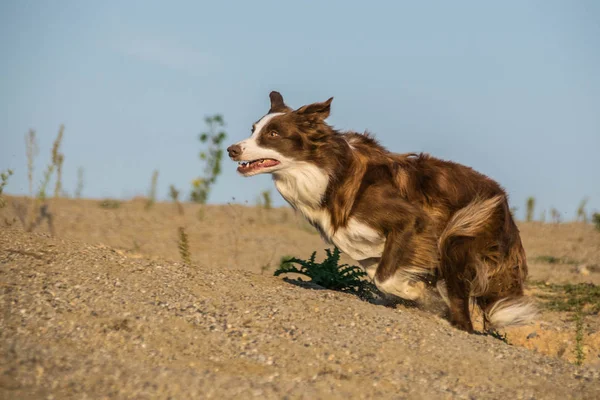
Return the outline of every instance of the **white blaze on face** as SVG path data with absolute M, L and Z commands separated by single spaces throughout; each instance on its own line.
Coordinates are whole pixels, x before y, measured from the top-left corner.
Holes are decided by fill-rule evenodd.
M 241 161 L 251 161 L 259 159 L 274 159 L 282 163 L 286 160 L 286 157 L 272 149 L 260 147 L 257 141 L 262 131 L 271 120 L 276 117 L 285 114 L 283 113 L 272 113 L 264 116 L 259 122 L 255 124 L 254 131 L 250 138 L 244 140 L 237 143 L 242 150 L 238 160 Z
M 281 115 L 284 115 L 284 113 L 272 113 L 264 116 L 260 121 L 256 123 L 254 127 L 254 131 L 252 134 L 250 139 L 254 139 L 255 140 L 259 137 L 261 132 L 266 125 L 274 118 Z

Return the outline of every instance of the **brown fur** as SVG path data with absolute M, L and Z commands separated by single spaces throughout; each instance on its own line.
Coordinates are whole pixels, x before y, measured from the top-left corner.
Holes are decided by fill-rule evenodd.
M 284 112 L 285 114 L 272 119 L 263 131 L 279 133 L 275 138 L 265 134 L 257 139 L 260 146 L 272 148 L 283 154 L 291 154 L 295 160 L 315 163 L 329 174 L 329 184 L 320 205 L 329 212 L 334 230 L 346 227 L 350 218 L 355 218 L 384 235 L 386 239 L 384 251 L 375 274 L 375 282 L 385 282 L 396 274 L 406 272 L 433 283 L 438 279 L 444 279 L 447 288 L 451 320 L 458 328 L 471 332 L 473 328 L 469 310 L 469 300 L 473 297 L 484 312 L 488 312 L 501 301 L 519 299 L 523 294 L 523 283 L 527 274 L 525 255 L 517 228 L 509 211 L 506 193 L 496 182 L 466 166 L 432 157 L 426 154 L 394 154 L 385 149 L 369 133 L 339 132 L 324 122 L 330 111 L 331 98 L 325 102 L 308 105 L 294 111 L 285 105 L 280 94 L 274 91 L 271 95 L 271 112 Z

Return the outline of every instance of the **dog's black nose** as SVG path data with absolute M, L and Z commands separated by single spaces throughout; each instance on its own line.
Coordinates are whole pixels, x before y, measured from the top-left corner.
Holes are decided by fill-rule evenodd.
M 240 155 L 241 153 L 241 149 L 239 145 L 232 145 L 227 148 L 227 151 L 230 158 L 234 158 Z

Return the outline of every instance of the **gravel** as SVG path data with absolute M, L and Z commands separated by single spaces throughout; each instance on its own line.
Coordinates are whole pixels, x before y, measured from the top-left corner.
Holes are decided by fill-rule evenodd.
M 450 327 L 447 321 L 431 313 L 403 306 L 389 307 L 367 303 L 351 295 L 299 287 L 270 276 L 239 270 L 182 264 L 157 258 L 132 257 L 105 246 L 88 244 L 68 239 L 58 239 L 12 227 L 0 229 L 0 398 L 22 399 L 171 398 L 259 398 L 263 399 L 338 398 L 439 398 L 478 399 L 492 398 L 531 399 L 600 398 L 600 370 L 580 367 L 484 336 L 467 334 Z

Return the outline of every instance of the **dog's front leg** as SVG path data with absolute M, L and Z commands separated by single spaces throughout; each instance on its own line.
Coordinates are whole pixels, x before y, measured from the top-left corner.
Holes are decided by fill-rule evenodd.
M 387 294 L 393 295 L 408 300 L 417 300 L 423 295 L 425 288 L 425 284 L 420 278 L 420 273 L 424 270 L 411 264 L 411 259 L 410 255 L 413 232 L 409 230 L 392 230 L 387 235 L 383 254 L 375 272 L 374 281 L 378 289 Z

